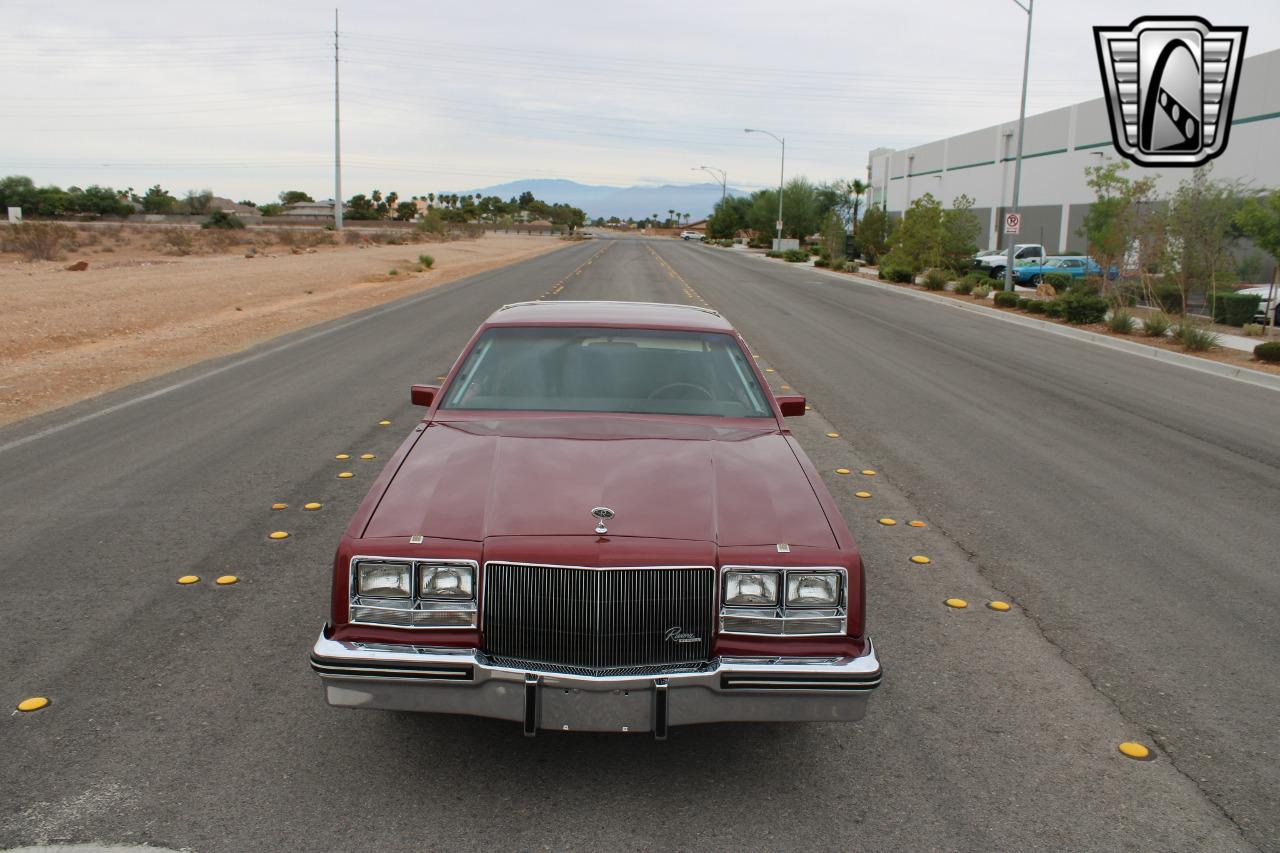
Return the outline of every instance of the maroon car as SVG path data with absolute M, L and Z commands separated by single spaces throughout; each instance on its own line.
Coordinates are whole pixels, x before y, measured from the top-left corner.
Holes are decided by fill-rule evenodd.
M 858 720 L 882 675 L 864 626 L 864 579 L 858 550 L 828 491 L 783 419 L 804 414 L 803 396 L 772 396 L 740 336 L 720 314 L 705 308 L 644 303 L 551 301 L 505 305 L 481 325 L 442 386 L 413 386 L 412 399 L 428 411 L 373 485 L 339 542 L 334 567 L 331 613 L 310 657 L 334 706 L 476 715 L 520 722 L 530 736 L 538 730 L 652 732 L 663 738 L 671 725 L 728 721 Z

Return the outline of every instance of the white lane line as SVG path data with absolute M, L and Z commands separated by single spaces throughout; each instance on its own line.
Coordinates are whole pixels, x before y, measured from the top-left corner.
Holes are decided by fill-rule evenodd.
M 291 348 L 395 311 L 401 310 L 439 294 L 442 290 L 435 288 L 408 300 L 383 307 L 363 316 L 348 320 L 323 330 L 312 333 L 264 351 L 240 359 L 179 382 L 47 428 L 27 436 L 13 440 L 0 446 L 0 454 L 143 402 L 160 397 L 222 373 L 248 364 Z

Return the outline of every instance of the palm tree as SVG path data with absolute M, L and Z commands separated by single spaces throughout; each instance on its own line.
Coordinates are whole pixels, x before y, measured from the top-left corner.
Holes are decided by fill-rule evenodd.
M 428 204 L 429 207 L 433 207 L 436 199 L 436 195 L 433 191 L 427 194 Z
M 869 188 L 868 184 L 859 179 L 853 179 L 849 183 L 847 188 L 849 193 L 853 196 L 852 205 L 851 228 L 851 233 L 856 234 L 856 231 L 861 203 L 861 197 Z

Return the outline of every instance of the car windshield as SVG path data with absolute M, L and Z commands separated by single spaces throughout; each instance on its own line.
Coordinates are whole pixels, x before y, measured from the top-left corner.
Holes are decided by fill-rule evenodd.
M 729 334 L 658 330 L 567 327 L 500 327 L 487 330 L 472 348 L 441 406 L 446 409 L 643 413 L 737 417 L 769 417 L 772 413 L 749 362 L 735 338 Z
M 1044 266 L 1049 267 L 1061 267 L 1065 265 L 1065 259 L 1048 259 L 1044 264 Z

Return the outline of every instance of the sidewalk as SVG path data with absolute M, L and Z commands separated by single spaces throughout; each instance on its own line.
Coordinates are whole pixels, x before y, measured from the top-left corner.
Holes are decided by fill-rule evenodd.
M 1011 323 L 1039 328 L 1047 332 L 1126 352 L 1146 358 L 1177 364 L 1184 367 L 1280 392 L 1280 375 L 1235 364 L 1174 351 L 1138 340 L 1109 335 L 1043 318 L 997 308 L 969 300 L 964 300 L 881 281 L 861 271 L 853 274 L 835 272 L 807 263 L 791 263 L 758 255 L 762 260 L 794 267 L 806 267 L 813 273 L 901 294 L 905 296 L 947 305 Z M 1232 350 L 1250 352 L 1263 340 L 1223 334 L 1221 345 Z M 875 267 L 861 269 L 875 271 Z

